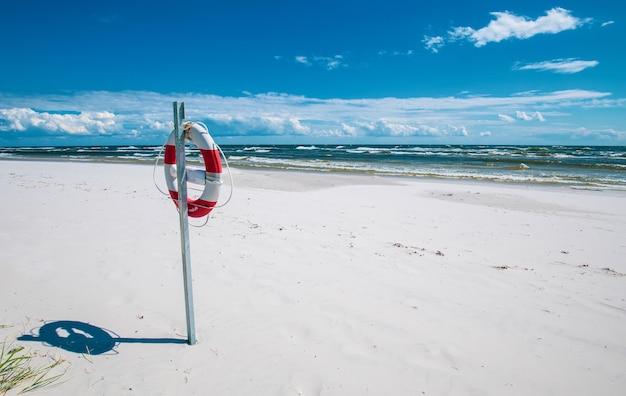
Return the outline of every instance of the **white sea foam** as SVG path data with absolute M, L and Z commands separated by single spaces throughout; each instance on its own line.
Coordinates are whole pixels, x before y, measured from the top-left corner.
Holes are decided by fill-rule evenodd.
M 325 172 L 354 172 L 413 177 L 463 178 L 512 182 L 549 183 L 563 183 L 571 185 L 610 185 L 616 188 L 626 189 L 626 151 L 623 147 L 567 147 L 563 146 L 537 147 L 515 146 L 371 145 L 275 145 L 226 146 L 222 148 L 232 166 L 286 169 L 298 169 Z M 0 159 L 22 158 L 36 158 L 90 161 L 129 161 L 142 162 L 154 160 L 163 150 L 163 146 L 149 146 L 22 147 L 14 148 L 0 148 Z M 194 164 L 201 163 L 202 159 L 196 147 L 188 146 L 186 150 L 189 163 Z

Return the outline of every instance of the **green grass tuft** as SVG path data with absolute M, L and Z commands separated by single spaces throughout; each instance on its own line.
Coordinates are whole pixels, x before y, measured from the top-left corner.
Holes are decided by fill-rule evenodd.
M 33 366 L 33 359 L 41 356 L 26 350 L 21 346 L 15 347 L 2 341 L 2 346 L 0 350 L 0 395 L 5 395 L 9 390 L 22 388 L 17 394 L 22 394 L 28 392 L 42 389 L 57 384 L 66 371 L 64 368 L 60 373 L 61 368 L 59 366 L 65 361 L 58 358 L 53 358 L 51 363 L 39 366 Z

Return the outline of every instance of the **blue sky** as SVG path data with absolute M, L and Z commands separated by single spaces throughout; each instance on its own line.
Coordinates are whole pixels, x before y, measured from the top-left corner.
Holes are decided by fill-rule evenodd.
M 117 1 L 62 1 L 23 0 L 3 2 L 0 23 L 0 146 L 59 145 L 161 144 L 172 128 L 172 101 L 185 101 L 188 119 L 205 122 L 218 144 L 308 143 L 475 144 L 539 144 L 626 145 L 626 45 L 626 3 L 614 0 L 578 1 L 430 1 L 396 0 L 342 1 L 338 0 L 192 1 Z

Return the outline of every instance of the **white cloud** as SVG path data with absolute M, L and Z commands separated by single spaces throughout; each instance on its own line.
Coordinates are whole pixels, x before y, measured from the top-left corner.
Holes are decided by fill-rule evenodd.
M 536 119 L 541 122 L 545 122 L 547 120 L 543 117 L 542 113 L 541 113 L 537 111 L 536 113 L 535 111 L 535 115 L 534 113 Z
M 409 136 L 413 136 L 420 133 L 420 127 L 416 125 L 412 125 L 406 122 L 392 121 L 383 119 L 380 123 L 382 127 L 381 131 L 386 132 L 391 136 L 402 136 L 404 137 Z
M 173 128 L 173 122 L 163 122 L 156 120 L 151 119 L 149 118 L 145 118 L 145 124 L 146 124 L 148 128 L 158 130 L 165 130 Z
M 346 65 L 344 62 L 343 55 L 328 56 L 330 57 L 320 56 L 311 57 L 303 56 L 295 56 L 295 62 L 301 64 L 309 66 L 316 66 L 324 68 L 328 70 L 332 70 L 336 69 L 340 67 L 345 67 Z M 279 56 L 274 58 L 279 59 Z
M 423 40 L 422 41 L 427 49 L 433 51 L 431 52 L 437 53 L 441 47 L 445 46 L 445 41 L 443 37 L 439 36 L 431 37 L 433 36 L 424 36 Z
M 498 114 L 499 119 L 506 122 L 511 123 L 515 122 L 515 120 L 513 117 L 503 114 Z
M 528 64 L 514 67 L 515 70 L 528 70 L 551 71 L 563 74 L 571 74 L 580 72 L 588 68 L 596 67 L 600 63 L 594 60 L 592 61 L 585 61 L 572 58 L 568 58 L 566 59 L 557 59 L 549 61 Z
M 307 65 L 310 65 L 310 63 L 307 57 L 305 56 L 296 56 L 295 59 L 296 62 L 299 63 Z
M 341 128 L 345 136 L 349 136 L 353 137 L 357 136 L 357 129 L 355 126 L 349 125 L 345 123 L 341 123 Z
M 94 112 L 88 111 L 77 114 L 61 114 L 45 112 L 39 112 L 29 108 L 13 108 L 11 109 L 0 109 L 0 119 L 4 120 L 6 125 L 2 128 L 5 130 L 25 131 L 32 128 L 48 132 L 60 132 L 72 135 L 88 135 L 94 133 L 103 134 L 114 131 L 117 127 L 115 121 L 115 115 L 106 111 Z
M 439 36 L 435 37 L 425 36 L 422 41 L 427 49 L 436 52 L 447 43 L 463 40 L 472 41 L 477 48 L 488 44 L 513 38 L 522 39 L 527 39 L 539 34 L 555 34 L 563 31 L 575 29 L 590 21 L 590 19 L 582 19 L 572 16 L 571 11 L 558 7 L 546 11 L 546 15 L 533 20 L 507 11 L 490 13 L 495 19 L 491 20 L 487 26 L 477 29 L 465 26 L 454 27 L 445 37 Z
M 321 62 L 321 64 L 325 65 L 326 69 L 331 70 L 345 65 L 343 62 L 343 56 L 339 55 L 335 55 L 334 57 L 324 57 L 319 59 L 319 62 Z
M 541 122 L 545 122 L 546 121 L 542 114 L 541 113 L 537 111 L 532 113 L 528 113 L 521 111 L 516 111 L 516 117 L 525 121 L 531 121 L 536 120 Z
M 462 136 L 468 136 L 468 132 L 465 126 L 457 126 L 449 125 L 448 127 L 452 132 L 453 135 Z
M 607 21 L 601 24 L 601 27 L 604 27 L 610 25 L 614 23 L 614 21 L 610 20 L 612 21 Z
M 289 128 L 289 130 L 293 131 L 295 133 L 305 135 L 309 133 L 310 133 L 310 128 L 306 126 L 302 125 L 301 121 L 295 117 L 292 117 L 287 120 L 287 124 Z
M 546 16 L 539 17 L 535 21 L 504 12 L 495 12 L 491 14 L 497 18 L 489 23 L 489 25 L 472 33 L 471 39 L 475 41 L 475 46 L 482 46 L 492 42 L 497 42 L 511 38 L 526 39 L 534 36 L 538 34 L 545 34 L 549 33 L 554 34 L 567 30 L 574 29 L 582 25 L 583 21 L 570 15 L 570 11 L 560 8 L 555 8 L 547 11 Z
M 400 56 L 410 56 L 414 54 L 414 50 L 398 51 L 397 50 L 393 51 L 382 50 L 378 52 L 378 55 L 383 56 L 391 56 L 395 57 Z
M 448 34 L 448 41 L 453 42 L 459 40 L 467 39 L 467 38 L 472 36 L 475 32 L 475 30 L 470 27 L 456 27 L 449 31 Z
M 489 130 L 495 135 L 519 130 L 528 135 L 535 128 L 543 128 L 543 133 L 550 128 L 568 126 L 570 131 L 582 125 L 577 119 L 578 110 L 626 109 L 626 99 L 612 98 L 610 93 L 584 90 L 568 90 L 543 93 L 535 91 L 497 97 L 482 95 L 433 98 L 429 97 L 397 98 L 325 99 L 274 93 L 230 97 L 196 94 L 160 94 L 152 92 L 81 92 L 71 95 L 18 96 L 0 93 L 0 146 L 4 141 L 14 145 L 16 136 L 28 136 L 35 140 L 39 136 L 63 138 L 73 136 L 114 136 L 134 144 L 159 144 L 171 130 L 172 110 L 172 98 L 185 102 L 187 119 L 205 122 L 218 142 L 260 138 L 296 138 L 300 141 L 327 136 L 355 141 L 373 138 L 421 138 L 465 141 L 479 135 L 481 131 Z M 522 126 L 516 119 L 530 121 Z M 550 121 L 545 118 L 545 114 L 550 114 Z M 51 109 L 46 112 L 33 109 Z M 527 112 L 519 109 L 534 109 Z

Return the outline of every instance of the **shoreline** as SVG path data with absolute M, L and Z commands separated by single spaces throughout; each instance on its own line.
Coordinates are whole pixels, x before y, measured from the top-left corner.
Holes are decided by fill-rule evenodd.
M 405 182 L 453 183 L 481 184 L 506 186 L 523 188 L 554 189 L 559 190 L 590 191 L 620 194 L 626 193 L 626 189 L 620 187 L 614 188 L 591 185 L 577 185 L 565 182 L 561 183 L 551 182 L 541 182 L 506 180 L 497 180 L 486 178 L 415 176 L 382 174 L 356 171 L 334 170 L 287 169 L 283 168 L 244 166 L 229 166 L 236 171 L 239 170 L 245 174 L 246 172 L 271 174 L 275 172 L 279 174 L 286 173 L 317 175 L 326 175 L 329 179 L 336 175 L 338 180 L 343 180 L 348 183 L 352 184 L 352 179 L 367 178 L 388 180 L 382 184 Z M 87 164 L 111 164 L 141 166 L 149 166 L 154 168 L 154 161 L 150 163 L 134 160 L 79 160 L 55 158 L 43 159 L 17 158 L 0 158 L 0 164 L 4 161 L 58 163 Z M 224 167 L 223 179 L 227 175 L 226 168 Z M 162 161 L 158 165 L 159 169 L 163 166 Z M 330 186 L 337 185 L 329 182 Z M 365 184 L 372 184 L 370 181 Z
M 197 346 L 184 345 L 185 323 L 178 215 L 173 203 L 157 191 L 152 180 L 153 168 L 122 164 L 71 162 L 0 162 L 0 181 L 3 191 L 0 261 L 4 262 L 0 284 L 0 338 L 49 356 L 60 356 L 68 362 L 63 384 L 44 392 L 49 395 L 152 394 L 215 394 L 219 395 L 366 394 L 619 394 L 626 385 L 626 263 L 626 201 L 623 192 L 578 190 L 481 182 L 412 179 L 279 171 L 232 169 L 236 189 L 229 205 L 213 210 L 206 227 L 190 227 L 190 236 Z M 42 341 L 43 326 L 68 322 L 84 333 L 94 327 L 108 333 L 112 342 L 102 354 L 77 353 Z

